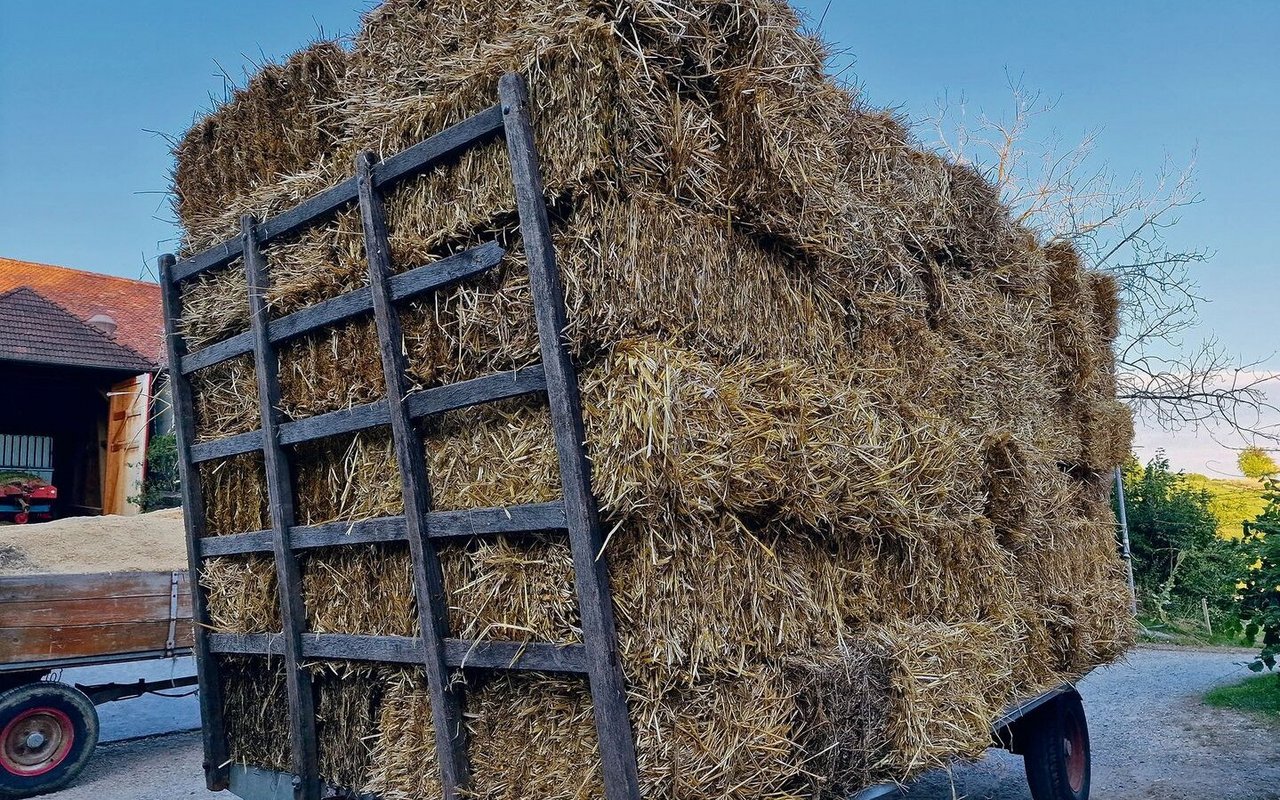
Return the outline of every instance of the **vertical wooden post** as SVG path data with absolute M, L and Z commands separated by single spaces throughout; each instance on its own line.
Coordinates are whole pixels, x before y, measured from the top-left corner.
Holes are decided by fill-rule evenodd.
M 627 708 L 624 679 L 619 660 L 608 577 L 597 510 L 591 487 L 590 466 L 584 451 L 585 439 L 577 377 L 562 336 L 566 322 L 562 287 L 555 258 L 529 112 L 527 88 L 521 76 L 509 73 L 500 80 L 499 91 L 524 246 L 526 251 L 555 440 L 559 458 L 569 536 L 575 571 L 575 582 L 588 662 L 590 684 L 608 800 L 636 800 L 640 797 L 633 737 Z
M 166 354 L 174 418 L 185 529 L 192 600 L 194 647 L 199 688 L 199 703 L 201 712 L 206 784 L 211 792 L 227 789 L 229 760 L 223 715 L 222 688 L 218 665 L 209 649 L 207 637 L 208 625 L 207 597 L 201 581 L 203 566 L 198 544 L 205 534 L 204 504 L 199 468 L 191 462 L 190 449 L 195 440 L 192 393 L 189 380 L 181 371 L 181 360 L 187 350 L 177 327 L 181 311 L 181 291 L 171 273 L 176 260 L 172 254 L 160 256 L 158 263 L 165 327 Z
M 431 494 L 423 444 L 415 429 L 404 402 L 409 389 L 401 323 L 391 298 L 390 283 L 391 267 L 383 200 L 372 179 L 373 154 L 364 151 L 357 158 L 357 184 L 372 297 L 396 456 L 399 466 L 407 532 L 413 563 L 413 574 L 423 650 L 445 800 L 457 800 L 467 780 L 467 763 L 458 692 L 450 687 L 443 643 L 448 634 L 448 607 L 442 571 L 434 543 L 427 539 L 427 516 L 431 508 Z
M 270 503 L 274 553 L 283 626 L 283 646 L 288 696 L 291 718 L 290 735 L 295 797 L 299 800 L 320 800 L 314 700 L 310 676 L 302 664 L 301 637 L 305 624 L 299 565 L 289 540 L 289 529 L 295 521 L 291 470 L 288 459 L 278 439 L 280 393 L 277 356 L 268 337 L 268 311 L 265 296 L 268 281 L 265 262 L 256 237 L 256 221 L 250 215 L 241 219 L 243 257 L 248 284 L 249 304 L 261 420 L 263 449 Z

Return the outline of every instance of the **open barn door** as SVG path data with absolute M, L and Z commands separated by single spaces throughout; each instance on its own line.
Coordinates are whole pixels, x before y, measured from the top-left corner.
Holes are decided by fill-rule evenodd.
M 151 374 L 142 374 L 113 385 L 109 393 L 109 408 L 103 494 L 103 514 L 133 515 L 140 512 L 139 506 L 128 501 L 129 497 L 141 494 L 148 435 L 148 413 L 152 379 Z

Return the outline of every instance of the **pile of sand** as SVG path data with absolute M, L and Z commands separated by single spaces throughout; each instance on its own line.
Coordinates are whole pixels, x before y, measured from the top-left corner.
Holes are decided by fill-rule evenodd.
M 45 522 L 0 527 L 0 575 L 49 574 L 70 574 L 108 572 L 171 571 L 188 569 L 182 509 L 167 509 L 133 516 L 95 516 L 71 517 Z

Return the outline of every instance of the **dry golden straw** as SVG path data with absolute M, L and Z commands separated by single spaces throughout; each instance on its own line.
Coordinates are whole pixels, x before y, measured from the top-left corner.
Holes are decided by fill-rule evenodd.
M 900 780 L 987 747 L 990 723 L 1009 704 L 1119 657 L 1133 637 L 1104 478 L 1129 451 L 1133 422 L 1115 396 L 1116 282 L 1086 270 L 1070 245 L 1043 243 L 1013 221 L 989 181 L 914 144 L 903 123 L 823 73 L 825 52 L 782 0 L 390 0 L 368 14 L 350 49 L 322 42 L 261 73 L 194 127 L 177 149 L 176 202 L 191 252 L 236 234 L 241 214 L 272 215 L 349 176 L 360 149 L 389 155 L 494 103 L 498 77 L 513 70 L 527 77 L 582 396 L 632 720 L 646 798 L 835 798 L 876 780 Z M 538 362 L 538 341 L 505 150 L 495 142 L 399 187 L 387 197 L 393 269 L 405 271 L 489 240 L 510 252 L 495 272 L 402 308 L 412 382 L 426 388 Z M 482 798 L 592 798 L 602 796 L 590 696 L 578 679 L 465 674 L 472 791 Z M 322 772 L 327 780 L 391 800 L 437 797 L 433 725 L 418 669 L 314 663 Z M 580 642 L 571 553 L 560 537 L 471 540 L 442 549 L 452 635 L 468 639 Z M 546 404 L 519 399 L 423 421 L 434 507 L 459 509 L 554 500 L 560 487 Z M 418 624 L 406 547 L 380 544 L 307 553 L 302 562 L 307 628 L 317 632 L 415 636 Z M 373 430 L 291 448 L 298 523 L 359 520 L 403 512 L 388 430 Z M 378 400 L 385 392 L 372 321 L 357 319 L 294 341 L 281 351 L 282 413 L 293 420 Z M 271 314 L 278 316 L 367 285 L 359 215 L 347 212 L 267 249 Z M 283 683 L 275 660 L 226 659 L 231 752 L 242 762 L 287 770 Z M 213 559 L 203 580 L 215 629 L 251 632 L 280 627 L 274 567 L 268 557 Z M 248 455 L 201 466 L 210 536 L 268 528 L 262 458 Z M 253 361 L 247 356 L 195 375 L 197 437 L 210 440 L 259 427 Z M 239 262 L 183 285 L 182 333 L 197 348 L 248 329 L 245 277 Z

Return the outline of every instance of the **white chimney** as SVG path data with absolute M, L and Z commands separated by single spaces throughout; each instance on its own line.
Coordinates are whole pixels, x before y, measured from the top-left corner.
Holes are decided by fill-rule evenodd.
M 100 313 L 95 315 L 88 320 L 88 324 L 103 333 L 110 338 L 114 338 L 117 328 L 117 324 L 113 317 L 104 313 Z

